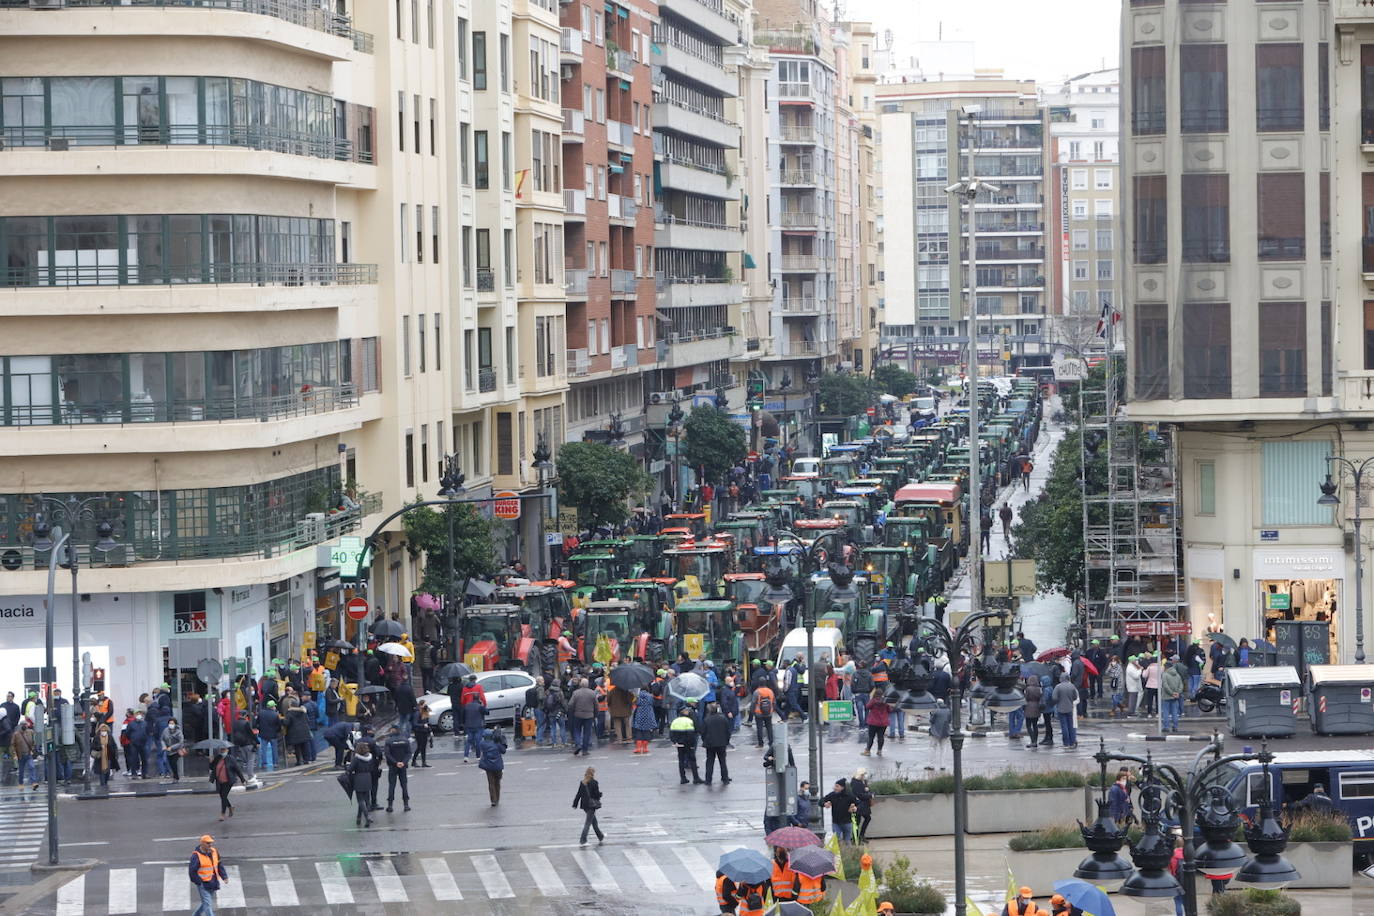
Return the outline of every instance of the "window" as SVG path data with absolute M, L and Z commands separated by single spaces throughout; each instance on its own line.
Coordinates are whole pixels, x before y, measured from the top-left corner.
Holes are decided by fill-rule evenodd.
M 419 372 L 424 373 L 426 370 L 427 356 L 426 335 L 426 315 L 422 313 L 418 315 L 416 327 L 418 336 L 417 345 L 417 349 L 419 357 Z
M 500 88 L 502 92 L 510 92 L 510 36 L 505 33 L 500 33 L 499 39 Z
M 1070 161 L 1078 161 L 1082 159 L 1081 152 L 1081 142 L 1076 140 L 1069 142 L 1069 152 L 1068 157 Z
M 476 231 L 476 257 L 479 291 L 492 291 L 494 287 L 494 280 L 491 266 L 490 229 L 483 228 Z
M 503 261 L 504 285 L 508 288 L 514 287 L 514 273 L 513 230 L 508 228 L 503 230 Z
M 1256 46 L 1256 99 L 1257 131 L 1294 131 L 1303 129 L 1302 45 L 1297 43 L 1261 43 Z
M 403 367 L 403 374 L 408 377 L 412 374 L 410 336 L 410 316 L 402 316 L 401 331 L 402 361 Z
M 408 206 L 403 203 L 399 205 L 399 234 L 400 262 L 404 263 L 407 258 L 406 248 L 408 235 Z
M 470 150 L 470 141 L 471 125 L 465 122 L 460 124 L 459 141 L 460 163 L 460 179 L 463 186 L 471 186 L 470 164 L 469 160 Z
M 412 489 L 415 485 L 414 458 L 414 436 L 412 430 L 406 430 L 404 437 L 405 461 L 405 476 L 407 489 Z
M 467 19 L 459 17 L 457 21 L 457 34 L 456 38 L 457 50 L 458 76 L 460 80 L 468 80 L 468 57 L 469 25 Z
M 490 185 L 489 164 L 488 131 L 475 131 L 474 136 L 475 183 L 477 189 L 488 189 Z
M 475 31 L 472 37 L 473 67 L 473 85 L 475 90 L 486 90 L 488 82 L 486 35 L 485 31 Z
M 1261 261 L 1300 260 L 1305 257 L 1305 173 L 1269 173 L 1261 172 L 1257 178 L 1258 210 L 1258 256 Z
M 414 151 L 417 155 L 422 153 L 421 138 L 421 96 L 417 94 L 413 96 L 412 114 L 413 118 L 414 142 Z
M 343 263 L 350 263 L 352 252 L 352 225 L 350 221 L 341 221 L 339 237 L 340 239 L 340 261 Z
M 420 457 L 421 483 L 427 483 L 429 479 L 429 459 L 428 424 L 421 426 L 420 443 Z M 442 437 L 440 436 L 438 440 L 442 446 Z
M 1135 359 L 1131 362 L 1134 369 L 1135 397 L 1141 399 L 1165 398 L 1169 393 L 1168 325 L 1167 306 L 1160 304 L 1142 304 L 1135 307 Z
M 1161 46 L 1132 48 L 1132 132 L 1136 135 L 1162 134 L 1165 129 L 1166 101 L 1165 94 L 1165 48 Z
M 1096 169 L 1094 175 L 1094 188 L 1100 190 L 1110 190 L 1113 186 L 1113 175 L 1111 169 Z
M 1211 460 L 1196 462 L 1198 486 L 1198 502 L 1196 514 L 1209 516 L 1215 515 L 1216 509 L 1215 474 L 1215 462 Z
M 583 4 L 581 8 L 581 31 L 583 40 L 587 42 L 592 41 L 592 12 L 590 6 Z
M 379 379 L 378 352 L 378 340 L 375 336 L 362 339 L 362 390 L 366 392 L 380 390 Z
M 1180 130 L 1186 133 L 1209 132 L 1225 132 L 1228 128 L 1227 48 L 1225 44 L 1197 44 L 1185 43 L 1180 46 Z
M 1332 389 L 1333 361 L 1332 325 L 1331 304 L 1328 300 L 1320 304 L 1321 390 L 1321 397 L 1331 397 Z
M 1071 201 L 1071 214 L 1074 219 L 1086 219 L 1088 216 L 1088 201 L 1081 199 Z
M 1077 260 L 1073 262 L 1073 280 L 1089 280 L 1089 262 L 1086 260 Z
M 443 350 L 441 328 L 442 324 L 441 313 L 435 312 L 433 318 L 433 323 L 434 331 L 433 335 L 434 341 L 434 365 L 436 371 L 442 371 L 442 354 Z M 437 438 L 440 443 L 443 441 L 442 432 Z
M 469 329 L 464 331 L 464 342 L 463 357 L 465 390 L 472 391 L 476 389 L 475 379 L 473 353 L 475 332 Z
M 507 385 L 513 385 L 515 381 L 517 362 L 515 348 L 515 327 L 506 327 L 505 332 L 505 345 L 506 379 Z
M 432 262 L 436 264 L 440 262 L 440 208 L 436 205 L 431 207 L 431 230 L 432 252 Z
M 437 101 L 433 98 L 429 98 L 429 142 L 430 152 L 432 156 L 437 155 Z M 431 1 L 431 10 L 432 8 L 432 0 Z
M 404 143 L 406 130 L 406 101 L 404 91 L 398 91 L 397 97 L 398 111 L 398 148 L 403 153 L 405 149 Z
M 1072 190 L 1086 190 L 1088 187 L 1088 170 L 1084 168 L 1075 168 L 1070 171 Z
M 1101 117 L 1094 117 L 1090 119 L 1090 125 L 1092 130 L 1106 130 L 1106 119 Z
M 1318 78 L 1319 130 L 1328 130 L 1330 126 L 1329 108 L 1330 92 L 1328 66 L 1328 43 L 1319 43 L 1317 64 Z
M 396 39 L 403 39 L 404 35 L 403 28 L 403 7 L 402 0 L 396 0 L 395 5 L 396 31 Z
M 1338 774 L 1339 786 L 1339 798 L 1344 799 L 1367 798 L 1374 798 L 1374 772 L 1355 772 L 1348 771 Z
M 411 20 L 411 39 L 413 43 L 418 44 L 420 40 L 420 27 L 418 7 L 418 0 L 411 0 L 410 18 Z
M 1109 228 L 1105 229 L 1096 229 L 1096 250 L 1100 252 L 1113 250 L 1113 230 Z
M 514 473 L 513 444 L 513 415 L 509 412 L 498 412 L 496 416 L 496 425 L 497 475 L 507 476 Z
M 1300 397 L 1306 395 L 1306 343 L 1305 302 L 1261 302 L 1259 306 L 1259 367 L 1260 397 Z
M 1110 199 L 1094 199 L 1094 216 L 1099 219 L 1110 219 L 1113 215 L 1113 201 Z
M 1229 199 L 1228 176 L 1211 174 L 1184 174 L 1182 178 L 1182 238 L 1183 260 L 1190 263 L 1229 262 Z
M 512 137 L 511 132 L 503 131 L 501 137 L 501 165 L 503 189 L 508 191 L 513 189 L 513 170 Z
M 1184 303 L 1182 310 L 1184 398 L 1227 398 L 1231 396 L 1230 341 L 1229 305 L 1216 303 Z
M 1313 482 L 1323 480 L 1328 470 L 1327 458 L 1331 453 L 1331 442 L 1323 440 L 1289 440 L 1262 442 L 1261 516 L 1263 525 L 1326 525 L 1332 521 L 1332 509 L 1319 505 L 1312 496 Z
M 1113 259 L 1098 259 L 1096 262 L 1096 280 L 1110 282 L 1113 278 Z
M 1320 172 L 1319 177 L 1319 222 L 1320 244 L 1320 258 L 1329 259 L 1331 254 L 1330 199 L 1330 172 Z
M 472 272 L 471 227 L 464 225 L 461 229 L 461 247 L 460 256 L 462 269 L 463 288 L 471 289 L 473 285 Z
M 425 248 L 424 227 L 424 209 L 423 205 L 416 204 L 415 208 L 416 230 L 416 263 L 424 263 Z
M 426 15 L 427 23 L 427 43 L 430 50 L 435 47 L 434 41 L 435 27 L 435 5 L 434 0 L 427 0 L 427 11 Z M 442 435 L 440 439 L 442 442 Z
M 1155 264 L 1165 262 L 1167 246 L 1167 203 L 1166 194 L 1167 180 L 1165 176 L 1141 176 L 1135 178 L 1135 225 L 1134 254 L 1136 262 L 1142 264 Z

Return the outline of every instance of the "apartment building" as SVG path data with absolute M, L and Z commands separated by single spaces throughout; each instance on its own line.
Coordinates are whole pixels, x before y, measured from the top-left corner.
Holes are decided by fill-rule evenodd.
M 1119 132 L 1119 70 L 1111 69 L 1077 75 L 1051 90 L 1042 90 L 1042 103 L 1049 111 L 1051 161 L 1049 222 L 1053 227 L 1051 246 L 1056 263 L 1049 303 L 1054 318 L 1052 337 L 1082 350 L 1098 338 L 1098 320 L 1120 308 L 1121 269 L 1117 254 L 1117 217 L 1120 213 Z
M 1374 361 L 1369 354 L 1367 227 L 1374 196 L 1368 157 L 1369 75 L 1374 69 L 1374 9 L 1357 0 L 1312 5 L 1247 2 L 1202 7 L 1172 1 L 1132 5 L 1124 17 L 1122 39 L 1125 302 L 1131 418 L 1171 425 L 1175 432 L 1186 602 L 1195 633 L 1218 627 L 1235 637 L 1272 638 L 1278 621 L 1297 620 L 1328 624 L 1325 647 L 1333 661 L 1351 662 L 1357 652 L 1355 551 L 1368 552 L 1351 534 L 1355 491 L 1327 460 L 1336 456 L 1360 462 L 1374 451 L 1369 432 Z M 1334 472 L 1338 508 L 1317 503 L 1328 471 Z
M 566 260 L 568 395 L 567 439 L 622 443 L 636 456 L 646 460 L 643 372 L 655 363 L 658 337 L 654 275 L 654 137 L 652 133 L 654 30 L 659 8 L 652 2 L 629 0 L 624 3 L 569 3 L 562 6 L 563 170 L 569 181 L 564 193 L 563 255 Z
M 1046 257 L 1046 118 L 1032 82 L 993 79 L 933 80 L 878 84 L 877 95 L 883 142 L 882 173 L 884 234 L 889 238 L 915 241 L 884 249 L 885 317 L 881 346 L 916 370 L 958 365 L 963 360 L 969 332 L 967 236 L 959 206 L 945 188 L 968 174 L 970 148 L 972 174 L 996 187 L 976 204 L 976 321 L 981 362 L 987 371 L 1010 373 L 1022 366 L 1048 365 L 1050 354 L 1044 338 L 1051 308 L 1047 299 L 1053 262 Z M 972 136 L 968 136 L 962 112 L 977 108 Z M 963 173 L 949 164 L 963 162 Z
M 853 233 L 856 303 L 858 322 L 849 360 L 857 366 L 869 365 L 878 345 L 878 331 L 882 322 L 881 201 L 882 188 L 879 155 L 880 135 L 876 94 L 878 78 L 877 63 L 878 38 L 871 23 L 849 22 L 836 26 L 848 33 L 848 65 L 843 90 L 853 125 L 856 156 L 850 181 L 854 208 Z M 868 361 L 862 360 L 855 353 L 869 353 Z
M 297 655 L 303 643 L 351 635 L 338 613 L 360 553 L 355 538 L 405 501 L 436 492 L 444 454 L 457 454 L 472 498 L 518 484 L 537 427 L 556 439 L 563 364 L 524 400 L 520 337 L 543 316 L 561 315 L 561 263 L 526 263 L 522 238 L 552 224 L 555 250 L 562 231 L 557 175 L 532 183 L 540 152 L 526 145 L 538 130 L 562 130 L 556 92 L 541 81 L 553 68 L 557 15 L 550 3 L 411 0 L 322 8 L 294 0 L 236 6 L 194 2 L 163 8 L 94 1 L 52 11 L 0 3 L 0 245 L 6 263 L 0 309 L 0 558 L 0 599 L 9 629 L 0 664 L 36 684 L 42 654 L 47 553 L 34 547 L 47 526 L 72 533 L 80 561 L 80 645 L 106 673 L 116 704 L 167 678 L 195 688 L 186 658 Z M 395 524 L 373 558 L 368 599 L 378 611 L 405 613 L 420 570 Z M 59 658 L 73 634 L 59 613 Z M 533 83 L 522 83 L 527 49 Z

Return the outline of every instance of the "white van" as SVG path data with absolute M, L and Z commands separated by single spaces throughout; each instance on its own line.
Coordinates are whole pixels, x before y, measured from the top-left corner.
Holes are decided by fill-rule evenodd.
M 819 476 L 821 465 L 821 459 L 816 457 L 798 457 L 793 460 L 791 471 L 791 476 L 804 476 L 815 477 Z
M 844 649 L 842 630 L 834 627 L 815 627 L 812 634 L 812 661 L 824 659 L 833 663 Z M 785 664 L 789 664 L 799 655 L 806 659 L 807 637 L 805 628 L 794 628 L 786 636 L 779 651 L 776 668 L 780 669 Z M 805 684 L 805 676 L 801 682 Z

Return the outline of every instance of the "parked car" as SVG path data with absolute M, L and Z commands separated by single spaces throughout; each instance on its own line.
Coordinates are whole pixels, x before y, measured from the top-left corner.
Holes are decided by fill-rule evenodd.
M 513 723 L 518 718 L 523 707 L 526 692 L 535 682 L 533 676 L 521 670 L 495 670 L 477 673 L 478 684 L 485 690 L 487 701 L 486 722 L 491 724 L 509 721 Z M 432 693 L 420 697 L 431 709 L 431 720 L 441 732 L 452 732 L 454 728 L 454 712 L 449 696 L 445 693 Z

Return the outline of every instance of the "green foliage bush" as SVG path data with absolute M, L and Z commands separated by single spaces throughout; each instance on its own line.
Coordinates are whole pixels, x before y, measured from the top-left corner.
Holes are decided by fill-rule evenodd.
M 915 871 L 907 857 L 898 855 L 887 863 L 879 887 L 879 899 L 892 902 L 896 911 L 900 913 L 923 914 L 944 914 L 947 902 L 943 894 L 927 882 L 916 880 Z
M 1335 813 L 1304 812 L 1297 815 L 1290 822 L 1289 842 L 1349 842 L 1352 838 L 1352 831 L 1348 820 L 1343 814 Z
M 1000 773 L 986 776 L 978 775 L 967 777 L 963 780 L 964 788 L 969 791 L 1007 791 L 1037 789 L 1081 787 L 1088 784 L 1087 779 L 1081 772 L 1066 770 L 1027 771 L 1007 770 Z M 917 794 L 952 794 L 954 790 L 953 776 L 946 774 L 924 779 L 893 778 L 876 780 L 870 785 L 875 795 Z
M 1301 904 L 1295 899 L 1277 890 L 1266 890 L 1250 888 L 1244 890 L 1232 891 L 1210 897 L 1207 906 L 1208 916 L 1301 916 Z

